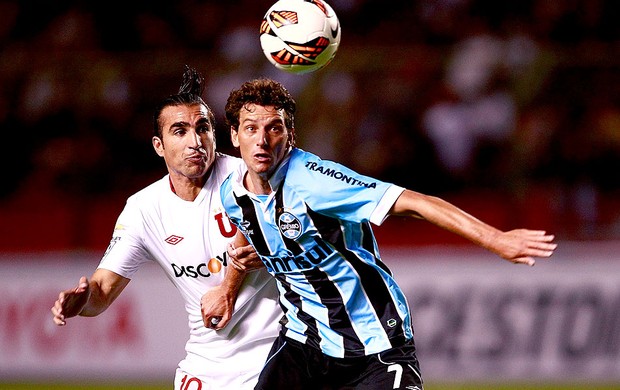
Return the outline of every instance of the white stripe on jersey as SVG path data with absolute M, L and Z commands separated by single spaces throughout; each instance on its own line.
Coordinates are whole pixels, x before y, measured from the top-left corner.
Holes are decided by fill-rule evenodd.
M 241 166 L 222 184 L 221 193 L 225 209 L 233 222 L 241 228 L 279 284 L 280 300 L 288 320 L 288 336 L 335 357 L 360 356 L 377 353 L 401 344 L 413 336 L 406 299 L 386 266 L 382 263 L 370 224 L 382 222 L 394 202 L 404 189 L 357 173 L 337 163 L 323 160 L 312 154 L 294 147 L 271 178 L 272 192 L 267 199 L 262 199 L 245 190 L 242 179 L 247 168 Z

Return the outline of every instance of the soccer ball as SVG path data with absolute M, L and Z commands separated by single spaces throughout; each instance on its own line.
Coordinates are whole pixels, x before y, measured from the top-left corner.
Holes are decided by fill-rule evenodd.
M 323 0 L 279 0 L 270 7 L 266 13 L 260 27 L 260 39 L 262 50 L 269 61 L 279 69 L 292 73 L 301 74 L 315 71 L 327 65 L 334 58 L 341 39 L 341 30 L 339 21 L 333 9 Z

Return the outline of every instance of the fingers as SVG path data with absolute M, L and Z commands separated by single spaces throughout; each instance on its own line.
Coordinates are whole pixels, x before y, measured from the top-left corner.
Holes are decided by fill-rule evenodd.
M 529 256 L 544 257 L 548 257 L 552 255 L 557 246 L 554 242 L 555 236 L 551 234 L 547 234 L 545 230 L 537 230 L 519 229 L 514 232 L 517 237 L 521 237 L 524 241 L 526 248 L 524 255 Z
M 552 256 L 558 244 L 554 243 L 555 236 L 547 233 L 543 230 L 516 229 L 505 233 L 502 237 L 506 238 L 501 246 L 505 248 L 498 253 L 503 253 L 502 257 L 507 260 L 515 264 L 524 264 L 532 267 L 536 262 L 535 258 L 548 258 Z
M 211 301 L 212 297 L 205 294 L 201 299 L 200 304 L 201 312 L 204 326 L 207 328 L 217 330 L 223 328 L 228 322 L 231 316 L 227 315 L 226 309 L 216 305 Z
M 531 248 L 533 249 L 529 250 L 527 254 L 530 256 L 538 257 L 547 258 L 552 256 L 555 248 L 543 249 L 545 248 Z
M 208 328 L 217 330 L 221 327 L 220 322 L 221 324 L 222 317 L 220 316 L 203 316 L 203 322 L 205 327 Z
M 210 322 L 210 325 L 215 327 L 216 326 L 220 323 L 221 319 L 220 317 L 212 317 L 209 322 Z
M 58 298 L 55 302 L 51 309 L 53 317 L 53 322 L 57 325 L 62 326 L 66 325 L 66 318 L 64 312 L 64 304 L 66 297 L 65 292 L 60 292 Z
M 229 256 L 235 258 L 239 259 L 251 256 L 253 257 L 256 256 L 255 251 L 252 245 L 248 245 L 236 247 L 231 243 L 230 242 L 227 246 L 227 251 Z
M 83 292 L 89 287 L 88 283 L 88 279 L 84 276 L 82 276 L 79 281 L 78 285 L 74 291 L 78 293 Z
M 206 328 L 212 329 L 215 330 L 219 330 L 225 327 L 230 321 L 231 317 L 226 315 L 222 315 L 224 316 L 209 316 L 203 317 L 203 322 Z
M 232 260 L 231 263 L 232 266 L 237 270 L 241 272 L 247 272 L 248 270 L 247 266 L 243 263 L 240 262 L 236 260 Z
M 65 306 L 67 305 L 72 306 L 72 298 L 77 294 L 82 294 L 87 291 L 89 287 L 88 280 L 84 275 L 79 280 L 78 285 L 73 289 L 60 292 L 57 299 L 51 309 L 53 317 L 53 322 L 57 325 L 62 326 L 66 325 Z M 71 311 L 70 307 L 68 310 Z
M 550 246 L 552 247 L 547 246 L 543 247 L 535 246 L 530 246 L 517 257 L 510 260 L 514 263 L 525 264 L 531 266 L 535 265 L 535 258 L 548 258 L 552 256 L 554 252 L 555 245 Z
M 215 317 L 211 317 L 208 321 L 209 326 L 206 327 L 216 330 L 219 330 L 224 328 L 230 321 L 231 317 L 229 316 L 213 316 Z
M 229 259 L 229 262 L 236 270 L 241 271 L 245 271 L 245 265 L 237 260 L 240 253 L 239 249 L 235 248 L 235 247 L 233 243 L 228 243 L 227 246 L 227 251 Z
M 248 245 L 244 246 L 238 247 L 234 250 L 236 251 L 236 256 L 239 257 L 244 257 L 248 255 L 253 253 L 254 251 L 253 247 L 251 245 Z
M 233 257 L 229 257 L 229 263 L 232 267 L 241 272 L 245 272 L 248 270 L 247 269 L 246 265 L 242 262 L 240 262 L 237 258 Z
M 64 318 L 62 307 L 62 303 L 64 302 L 65 298 L 65 293 L 61 292 L 58 297 L 51 309 L 51 310 L 53 317 L 53 322 L 57 325 L 62 326 L 66 325 L 65 316 Z
M 235 247 L 233 243 L 231 242 L 230 241 L 227 245 L 227 252 L 229 257 L 236 258 L 237 256 L 237 252 Z
M 550 257 L 554 252 L 557 247 L 557 244 L 552 242 L 555 238 L 554 235 L 549 235 L 542 231 L 534 231 L 530 234 L 535 237 L 528 242 L 529 249 L 527 255 L 531 256 L 540 257 Z
M 530 266 L 530 267 L 535 265 L 535 260 L 533 257 L 529 257 L 525 256 L 527 257 L 521 257 L 510 260 L 515 264 L 522 264 Z
M 248 266 L 243 262 L 238 259 L 244 258 L 253 252 L 253 249 L 250 245 L 236 248 L 233 243 L 228 243 L 227 247 L 227 251 L 229 259 L 229 263 L 237 270 L 243 272 L 248 271 Z
M 57 325 L 62 326 L 66 325 L 65 317 L 62 313 L 61 307 L 59 301 L 57 300 L 55 304 L 51 309 L 51 310 L 53 317 L 53 322 Z

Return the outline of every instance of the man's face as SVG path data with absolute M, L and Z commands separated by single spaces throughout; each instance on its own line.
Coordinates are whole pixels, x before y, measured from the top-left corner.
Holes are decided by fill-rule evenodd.
M 237 130 L 231 128 L 231 137 L 233 145 L 239 148 L 241 156 L 247 165 L 249 173 L 260 176 L 264 180 L 268 180 L 284 157 L 291 142 L 293 129 L 288 129 L 285 124 L 284 110 L 277 110 L 272 106 L 262 106 L 254 104 L 249 104 L 240 109 L 239 120 L 239 126 Z
M 162 125 L 162 137 L 153 137 L 153 145 L 158 155 L 163 157 L 171 175 L 182 176 L 192 179 L 202 178 L 206 173 L 215 159 L 215 139 L 214 130 L 209 122 L 207 108 L 199 104 L 187 106 L 183 105 L 166 107 L 162 112 L 160 118 Z

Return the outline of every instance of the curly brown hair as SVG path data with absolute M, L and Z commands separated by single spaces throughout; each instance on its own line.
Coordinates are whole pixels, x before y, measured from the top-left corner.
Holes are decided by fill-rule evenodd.
M 231 91 L 225 107 L 226 124 L 238 131 L 239 124 L 240 110 L 248 104 L 254 104 L 262 106 L 273 106 L 278 110 L 282 109 L 284 112 L 285 125 L 290 129 L 294 129 L 294 117 L 296 109 L 296 102 L 286 88 L 280 83 L 274 80 L 266 78 L 260 78 L 244 82 L 239 89 Z

